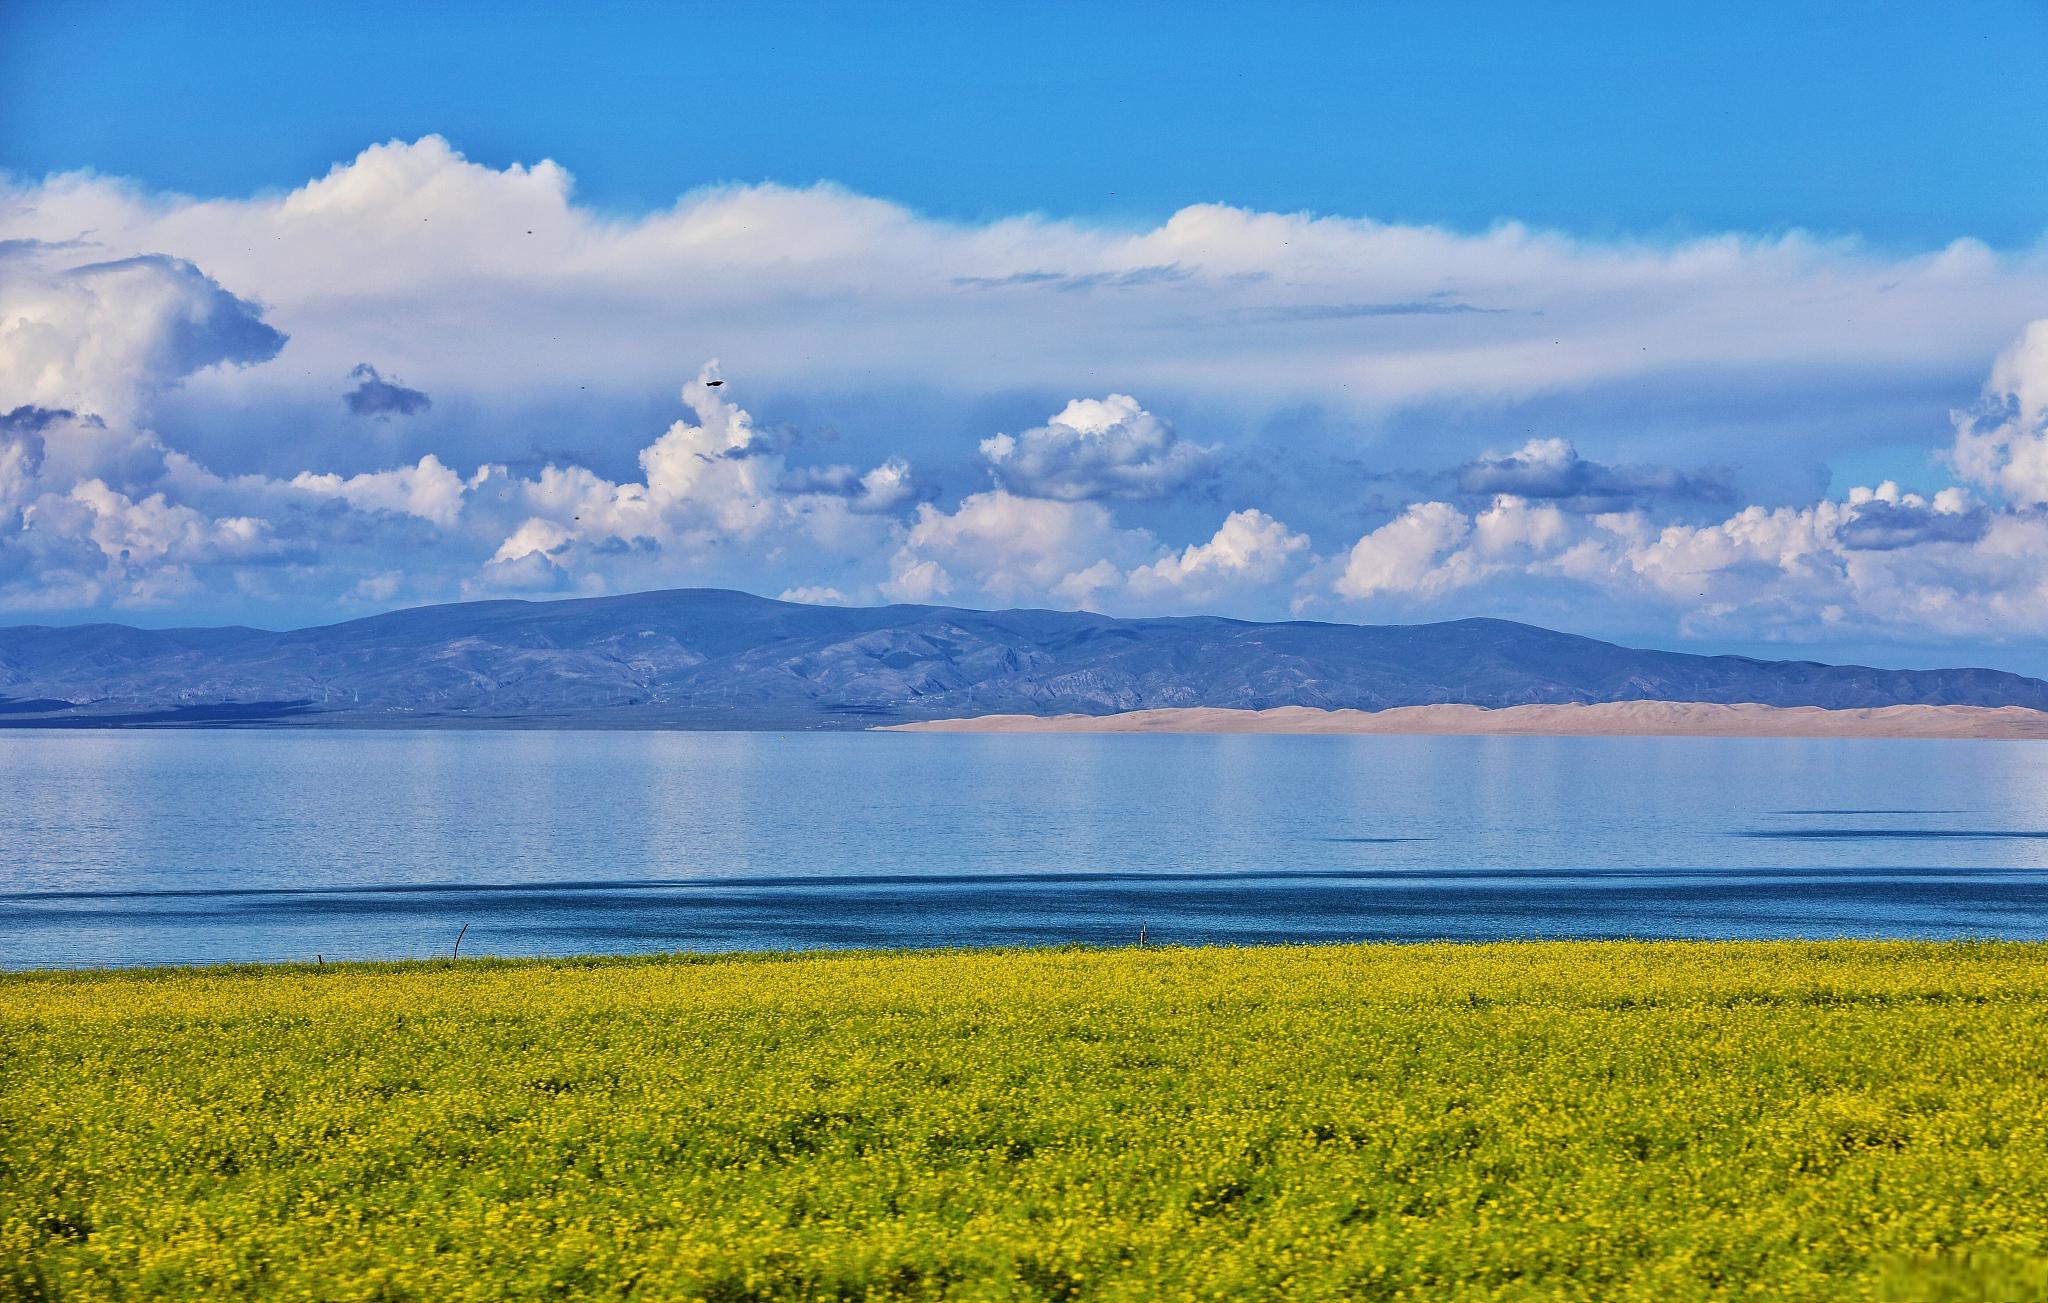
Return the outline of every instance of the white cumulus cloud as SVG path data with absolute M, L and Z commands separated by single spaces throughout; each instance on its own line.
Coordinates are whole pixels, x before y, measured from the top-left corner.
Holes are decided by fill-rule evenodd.
M 1272 585 L 1283 581 L 1307 556 L 1311 540 L 1258 509 L 1244 509 L 1231 513 L 1210 539 L 1131 570 L 1126 582 L 1129 593 L 1138 600 L 1172 596 L 1183 603 L 1204 603 L 1239 594 L 1251 585 Z
M 1045 424 L 1017 435 L 999 434 L 981 442 L 980 450 L 1000 484 L 1013 492 L 1068 501 L 1104 498 L 1144 499 L 1168 496 L 1209 471 L 1215 450 L 1180 440 L 1166 421 L 1145 410 L 1128 394 L 1111 394 L 1102 399 L 1075 399 Z
M 424 455 L 416 465 L 346 477 L 331 473 L 300 472 L 290 480 L 292 487 L 313 495 L 341 498 L 360 509 L 387 511 L 415 516 L 445 527 L 453 526 L 459 516 L 468 483 L 431 453 Z
M 1354 544 L 1334 585 L 1336 592 L 1347 598 L 1364 599 L 1383 592 L 1426 593 L 1467 583 L 1471 567 L 1469 556 L 1455 552 L 1471 532 L 1471 521 L 1453 506 L 1439 501 L 1410 505 L 1393 520 L 1363 536 Z
M 2000 357 L 1994 368 L 1984 401 L 1971 411 L 1957 413 L 1955 441 L 1948 455 L 1958 474 L 1966 480 L 1996 492 L 2015 503 L 2031 505 L 2048 504 L 2048 319 L 2031 323 L 2017 342 Z
M 146 393 L 178 382 L 209 366 L 258 364 L 278 354 L 286 337 L 264 321 L 257 305 L 235 295 L 190 262 L 159 253 L 141 252 L 117 258 L 93 258 L 86 249 L 28 239 L 0 243 L 0 412 L 24 405 L 114 417 L 128 414 Z

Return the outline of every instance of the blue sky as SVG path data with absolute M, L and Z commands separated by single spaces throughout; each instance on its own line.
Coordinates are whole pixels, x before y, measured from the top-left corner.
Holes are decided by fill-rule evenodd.
M 822 601 L 922 600 L 1383 621 L 1498 613 L 1658 645 L 2048 666 L 2048 592 L 2032 566 L 2048 527 L 2048 95 L 2035 67 L 2048 19 L 2041 5 L 1299 6 L 1252 17 L 1241 7 L 490 6 L 25 4 L 0 16 L 0 619 L 301 623 L 424 601 L 716 583 Z
M 2048 45 L 2048 8 L 2036 3 L 1571 4 L 1301 4 L 1251 16 L 1241 5 L 555 5 L 20 3 L 9 5 L 0 80 L 10 167 L 33 174 L 85 166 L 196 194 L 235 194 L 296 184 L 375 140 L 445 134 L 481 163 L 571 159 L 586 200 L 628 210 L 664 204 L 691 187 L 723 180 L 833 181 L 940 215 L 974 219 L 1030 210 L 1148 220 L 1205 200 L 1478 228 L 1502 217 L 1587 233 L 1815 228 L 1919 246 L 1968 235 L 2003 244 L 2036 240 L 2048 205 L 2048 171 L 2036 166 L 2048 127 L 2038 56 Z

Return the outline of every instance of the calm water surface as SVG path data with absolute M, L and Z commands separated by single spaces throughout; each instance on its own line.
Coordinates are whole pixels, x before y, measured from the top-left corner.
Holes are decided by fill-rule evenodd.
M 464 953 L 514 954 L 826 946 L 948 946 L 1090 941 L 1228 942 L 1501 937 L 2048 936 L 2048 743 L 1718 739 L 365 732 L 0 733 L 0 967 L 412 956 L 445 953 L 465 922 Z

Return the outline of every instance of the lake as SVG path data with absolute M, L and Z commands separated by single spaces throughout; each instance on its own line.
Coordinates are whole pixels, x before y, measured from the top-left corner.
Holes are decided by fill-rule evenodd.
M 2048 743 L 1867 740 L 544 732 L 0 732 L 0 967 L 114 965 L 446 955 L 464 926 L 463 954 L 521 955 L 679 950 L 1111 943 L 1205 943 L 1548 937 L 2048 937 Z

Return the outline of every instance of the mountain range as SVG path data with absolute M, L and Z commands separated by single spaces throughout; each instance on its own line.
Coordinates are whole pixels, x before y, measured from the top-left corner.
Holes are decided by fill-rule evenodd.
M 2048 682 L 1992 669 L 1899 670 L 1636 649 L 1495 618 L 1381 627 L 1302 621 L 1262 623 L 1210 617 L 1130 619 L 1048 610 L 981 611 L 920 605 L 836 607 L 789 603 L 726 590 L 685 589 L 575 600 L 470 602 L 404 610 L 284 633 L 243 627 L 147 629 L 108 624 L 0 628 L 0 727 L 272 725 L 407 725 L 505 727 L 836 728 L 987 714 L 1098 714 L 1173 707 L 1379 709 L 1450 702 L 1492 707 L 1652 700 L 1857 708 L 1910 704 L 2048 708 Z

